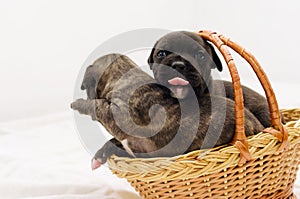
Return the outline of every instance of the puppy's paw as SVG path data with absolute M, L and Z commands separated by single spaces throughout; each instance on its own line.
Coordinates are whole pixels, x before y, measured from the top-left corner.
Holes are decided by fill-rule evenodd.
M 100 165 L 104 164 L 100 161 L 102 160 L 98 160 L 94 158 L 93 158 L 91 162 L 91 166 L 92 170 L 94 170 L 100 167 L 102 166 Z
M 113 154 L 114 154 L 114 146 L 111 145 L 111 143 L 107 142 L 102 148 L 97 151 L 93 158 L 91 162 L 91 166 L 92 170 L 94 170 L 98 168 L 103 164 L 105 164 L 108 158 Z
M 85 104 L 86 100 L 82 99 L 77 99 L 77 100 L 71 103 L 70 107 L 74 110 L 80 111 L 79 112 L 85 108 Z
M 92 120 L 97 120 L 96 113 L 96 100 L 92 100 L 88 99 L 89 100 L 80 99 L 78 99 L 72 103 L 71 104 L 71 108 L 76 111 L 77 111 L 81 114 L 88 115 L 92 117 Z
M 104 144 L 103 147 L 98 150 L 94 156 L 91 162 L 91 166 L 92 170 L 94 170 L 98 168 L 102 165 L 106 163 L 108 158 L 112 155 L 114 154 L 120 157 L 130 157 L 132 156 L 128 154 L 121 143 L 114 138 Z

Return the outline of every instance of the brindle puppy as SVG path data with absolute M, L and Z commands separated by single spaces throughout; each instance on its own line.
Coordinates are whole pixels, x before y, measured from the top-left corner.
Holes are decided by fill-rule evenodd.
M 88 100 L 79 99 L 71 104 L 72 109 L 77 110 L 82 114 L 90 115 L 92 119 L 100 122 L 114 138 L 108 142 L 96 153 L 92 162 L 92 168 L 95 169 L 105 162 L 110 155 L 115 154 L 119 156 L 134 157 L 143 157 L 174 156 L 202 148 L 210 148 L 230 143 L 233 137 L 235 128 L 234 105 L 233 101 L 224 97 L 212 96 L 203 94 L 202 98 L 198 101 L 196 96 L 192 96 L 185 100 L 181 100 L 170 96 L 170 89 L 156 83 L 149 75 L 144 72 L 126 56 L 117 54 L 110 54 L 100 58 L 92 65 L 87 68 L 81 88 L 87 90 Z M 249 110 L 245 109 L 245 129 L 247 136 L 260 132 L 264 128 L 261 124 Z
M 231 82 L 218 80 L 213 81 L 211 74 L 211 70 L 216 68 L 220 71 L 222 71 L 222 64 L 213 47 L 204 39 L 195 33 L 183 31 L 172 32 L 159 39 L 154 46 L 148 59 L 148 63 L 153 71 L 155 79 L 160 83 L 170 88 L 175 95 L 175 97 L 183 99 L 188 98 L 191 94 L 195 93 L 200 101 L 203 96 L 208 94 L 223 96 L 233 100 L 234 98 L 233 87 Z M 254 114 L 264 127 L 270 127 L 270 123 L 269 108 L 266 99 L 262 96 L 249 88 L 242 86 L 245 107 Z

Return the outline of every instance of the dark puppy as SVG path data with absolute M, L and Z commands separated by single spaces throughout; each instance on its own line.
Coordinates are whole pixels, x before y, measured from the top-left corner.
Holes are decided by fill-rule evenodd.
M 233 88 L 231 82 L 218 80 L 212 81 L 211 70 L 216 68 L 220 71 L 222 71 L 222 64 L 213 47 L 204 39 L 195 33 L 191 32 L 179 31 L 181 32 L 173 32 L 166 35 L 159 39 L 154 46 L 148 59 L 149 66 L 153 71 L 155 79 L 160 83 L 170 88 L 173 92 L 175 97 L 183 99 L 188 98 L 191 94 L 195 93 L 200 101 L 202 96 L 207 94 L 225 96 L 230 99 L 234 100 Z M 244 86 L 242 86 L 245 107 L 253 113 L 263 125 L 265 127 L 269 127 L 270 125 L 269 107 L 265 98 L 256 92 Z
M 82 89 L 87 89 L 88 100 L 79 99 L 72 103 L 71 107 L 83 114 L 90 115 L 92 119 L 100 122 L 114 138 L 103 146 L 95 155 L 92 166 L 95 169 L 105 162 L 110 155 L 115 154 L 119 156 L 144 157 L 173 156 L 181 154 L 201 148 L 210 148 L 230 143 L 233 137 L 235 129 L 234 106 L 233 101 L 223 97 L 203 95 L 199 102 L 196 97 L 192 96 L 185 100 L 179 100 L 170 96 L 170 91 L 165 87 L 154 82 L 153 78 L 144 72 L 127 57 L 123 55 L 115 54 L 110 54 L 100 58 L 92 65 L 87 68 L 82 85 Z M 252 135 L 261 131 L 264 128 L 251 112 L 245 109 L 245 129 L 247 136 Z

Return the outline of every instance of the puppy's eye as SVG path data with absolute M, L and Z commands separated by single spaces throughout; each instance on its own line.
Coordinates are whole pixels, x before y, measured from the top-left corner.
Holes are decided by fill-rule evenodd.
M 157 54 L 158 59 L 159 58 L 166 57 L 168 53 L 166 53 L 168 52 L 164 50 L 160 50 Z
M 201 60 L 205 59 L 205 55 L 203 51 L 198 51 L 198 53 L 196 55 L 197 58 Z

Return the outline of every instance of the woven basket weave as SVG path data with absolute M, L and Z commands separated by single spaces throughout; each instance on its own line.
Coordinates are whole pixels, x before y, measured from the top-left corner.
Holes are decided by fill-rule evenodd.
M 284 198 L 297 198 L 293 193 L 293 188 L 300 159 L 300 109 L 281 110 L 281 111 L 288 124 L 284 125 L 281 122 L 281 116 L 274 93 L 264 71 L 253 56 L 239 45 L 231 41 L 227 38 L 214 32 L 206 31 L 199 31 L 198 34 L 210 41 L 219 49 L 225 59 L 231 74 L 235 96 L 235 104 L 236 122 L 235 135 L 232 144 L 210 149 L 194 151 L 187 154 L 169 158 L 151 158 L 147 159 L 139 158 L 128 158 L 113 156 L 108 160 L 109 167 L 113 173 L 122 178 L 126 178 L 141 196 L 148 199 L 161 198 L 214 198 L 218 199 L 225 198 L 270 198 L 275 199 Z M 244 131 L 244 111 L 242 91 L 237 70 L 232 58 L 226 47 L 231 48 L 243 57 L 251 66 L 255 72 L 263 87 L 269 104 L 271 120 L 271 127 L 254 136 L 246 138 Z

